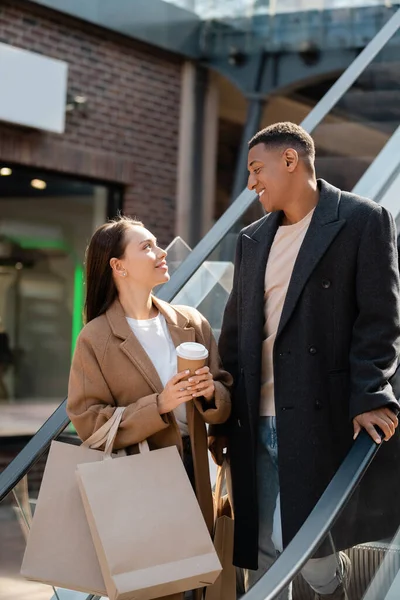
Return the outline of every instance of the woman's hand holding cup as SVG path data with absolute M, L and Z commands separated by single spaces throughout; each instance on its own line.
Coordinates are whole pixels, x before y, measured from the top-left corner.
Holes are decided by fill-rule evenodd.
M 193 398 L 200 397 L 204 397 L 208 402 L 214 398 L 215 388 L 213 377 L 206 363 L 209 354 L 207 348 L 202 344 L 195 342 L 184 342 L 177 347 L 177 353 L 178 369 L 181 371 L 188 369 L 190 370 L 190 376 L 187 381 L 188 385 L 187 390 L 191 393 Z
M 188 385 L 187 390 L 191 392 L 193 397 L 204 397 L 207 401 L 211 401 L 214 397 L 215 391 L 215 386 L 213 378 L 208 366 L 206 366 L 195 371 L 195 375 L 188 379 Z
M 181 404 L 190 400 L 193 398 L 193 392 L 187 389 L 187 378 L 191 371 L 187 370 L 179 373 L 171 378 L 166 385 L 162 393 L 159 394 L 158 399 L 158 404 L 159 412 L 161 415 L 172 411 Z
M 172 411 L 181 404 L 197 397 L 204 397 L 208 402 L 214 398 L 215 388 L 213 377 L 205 363 L 208 356 L 208 350 L 201 344 L 193 342 L 186 342 L 177 347 L 177 364 L 180 372 L 176 375 L 168 382 L 163 391 L 158 397 L 158 402 L 159 412 L 161 415 Z

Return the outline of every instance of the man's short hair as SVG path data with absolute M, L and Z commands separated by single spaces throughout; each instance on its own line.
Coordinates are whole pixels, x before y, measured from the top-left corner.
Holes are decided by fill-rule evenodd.
M 265 146 L 285 149 L 292 148 L 298 152 L 299 156 L 313 164 L 315 159 L 315 147 L 314 142 L 310 135 L 300 126 L 290 122 L 280 122 L 271 125 L 261 130 L 252 137 L 248 143 L 249 150 L 259 144 L 264 144 Z

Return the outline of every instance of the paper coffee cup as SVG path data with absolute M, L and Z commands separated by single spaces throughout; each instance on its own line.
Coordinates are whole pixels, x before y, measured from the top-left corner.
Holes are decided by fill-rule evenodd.
M 177 357 L 177 365 L 178 373 L 188 370 L 190 371 L 190 375 L 194 375 L 195 371 L 205 366 L 208 358 L 208 351 L 203 344 L 192 342 L 185 342 L 176 347 Z

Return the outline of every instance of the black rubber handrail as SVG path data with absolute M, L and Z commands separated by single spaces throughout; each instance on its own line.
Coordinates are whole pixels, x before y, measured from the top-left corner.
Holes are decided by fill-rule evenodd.
M 157 294 L 160 299 L 170 302 L 178 293 L 218 245 L 225 236 L 239 221 L 257 197 L 256 193 L 245 189 L 218 220 L 211 229 L 189 254 L 176 271 L 168 282 L 161 287 Z
M 56 439 L 70 422 L 66 412 L 66 398 L 53 413 L 49 418 L 0 475 L 0 502 L 6 497 L 23 477 L 28 473 L 31 468 L 47 450 L 52 440 Z
M 363 429 L 348 454 L 311 513 L 298 532 L 269 570 L 242 599 L 249 600 L 273 600 L 295 577 L 310 557 L 312 557 L 318 547 L 331 529 L 365 473 L 380 447 L 372 439 Z

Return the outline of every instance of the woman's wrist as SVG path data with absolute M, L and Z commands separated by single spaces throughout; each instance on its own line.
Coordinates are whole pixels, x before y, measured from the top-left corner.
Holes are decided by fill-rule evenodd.
M 162 399 L 162 395 L 160 394 L 158 394 L 156 399 L 158 411 L 161 416 L 165 416 L 163 415 L 167 412 L 165 409 L 163 405 Z

